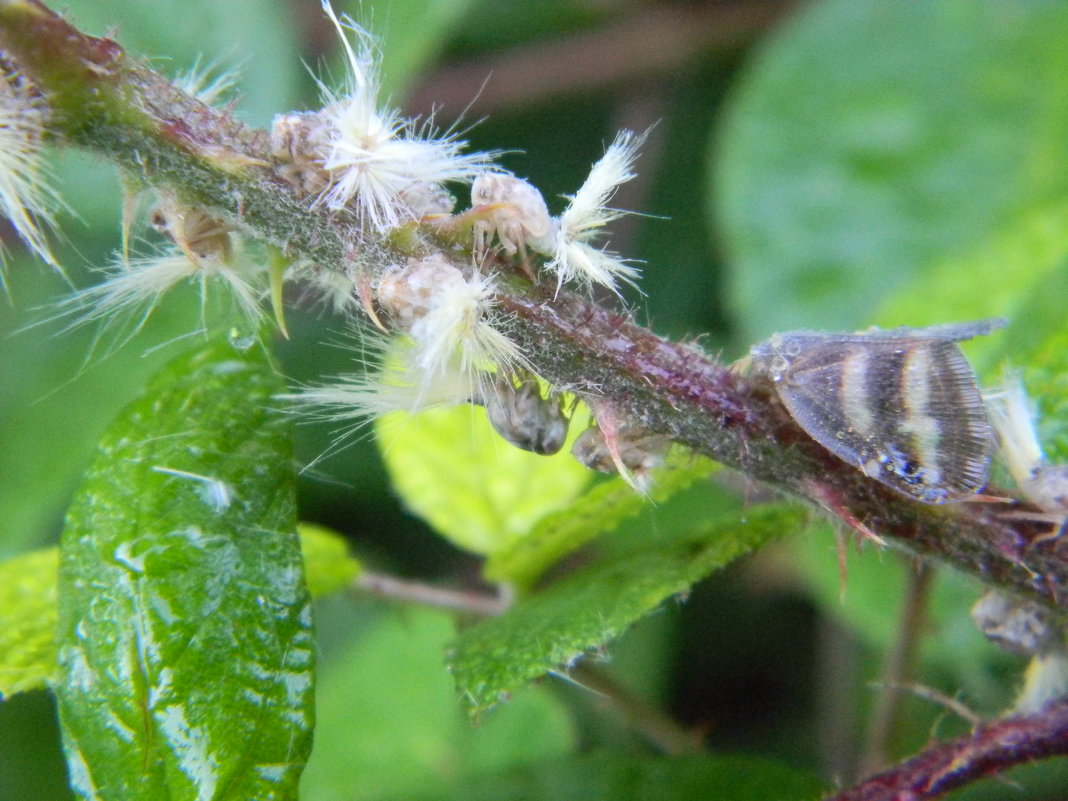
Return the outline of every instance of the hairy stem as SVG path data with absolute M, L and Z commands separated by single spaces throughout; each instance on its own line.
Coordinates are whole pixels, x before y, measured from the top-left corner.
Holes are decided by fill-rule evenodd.
M 517 275 L 503 284 L 498 301 L 511 335 L 537 372 L 557 386 L 566 387 L 631 424 L 637 424 L 824 509 L 861 532 L 872 533 L 910 551 L 947 562 L 984 580 L 1064 612 L 1068 609 L 1068 539 L 1044 538 L 1049 526 L 1022 518 L 1027 504 L 966 502 L 930 507 L 901 496 L 834 457 L 801 431 L 779 404 L 767 382 L 746 379 L 687 344 L 670 343 L 611 310 L 567 293 L 552 294 Z M 169 190 L 183 201 L 209 210 L 245 234 L 281 248 L 291 258 L 306 259 L 327 270 L 375 272 L 412 254 L 442 249 L 445 258 L 460 259 L 466 255 L 438 242 L 432 229 L 379 242 L 363 238 L 352 219 L 311 205 L 278 175 L 265 132 L 244 127 L 225 110 L 210 108 L 173 87 L 167 80 L 128 57 L 114 41 L 85 36 L 35 0 L 0 0 L 0 46 L 44 93 L 52 109 L 51 132 L 58 142 L 85 147 L 116 162 L 132 180 Z

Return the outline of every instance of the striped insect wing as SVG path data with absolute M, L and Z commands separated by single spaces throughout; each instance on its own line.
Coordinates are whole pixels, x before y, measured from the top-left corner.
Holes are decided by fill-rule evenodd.
M 991 437 L 985 409 L 973 372 L 952 335 L 924 336 L 925 329 L 851 335 L 785 334 L 754 350 L 755 363 L 772 377 L 782 402 L 799 425 L 817 442 L 867 475 L 919 501 L 936 504 L 962 499 L 975 493 L 985 484 Z

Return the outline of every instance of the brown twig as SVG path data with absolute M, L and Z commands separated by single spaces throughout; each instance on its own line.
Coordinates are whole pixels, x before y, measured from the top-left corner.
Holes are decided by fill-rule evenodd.
M 897 721 L 900 705 L 901 695 L 897 688 L 904 683 L 912 665 L 914 655 L 922 633 L 925 609 L 933 571 L 920 563 L 913 572 L 909 573 L 903 609 L 900 614 L 897 633 L 892 650 L 887 656 L 880 685 L 882 689 L 872 714 L 866 746 L 860 762 L 859 776 L 866 776 L 888 763 L 887 754 Z
M 424 582 L 401 579 L 394 576 L 364 570 L 359 573 L 353 583 L 353 589 L 386 599 L 407 602 L 487 617 L 501 615 L 510 605 L 511 599 L 505 595 L 494 595 L 466 590 L 457 590 L 429 585 Z
M 780 18 L 792 6 L 787 3 L 746 2 L 729 4 L 651 5 L 613 25 L 551 41 L 542 41 L 511 49 L 491 58 L 448 66 L 434 73 L 415 90 L 406 106 L 412 112 L 427 113 L 440 106 L 465 107 L 480 115 L 508 107 L 542 101 L 549 97 L 674 72 L 701 52 L 734 48 L 748 42 Z
M 665 754 L 674 756 L 702 752 L 699 734 L 684 728 L 671 717 L 656 707 L 639 698 L 605 671 L 587 663 L 582 663 L 569 670 L 569 677 L 582 686 L 604 697 L 613 711 L 621 715 L 629 726 L 641 734 L 649 744 Z
M 984 718 L 974 711 L 961 701 L 931 687 L 915 683 L 907 682 L 894 686 L 885 685 L 887 689 L 891 689 L 899 693 L 908 693 L 916 697 L 933 703 L 941 707 L 965 721 L 972 727 L 979 727 L 983 722 Z M 885 686 L 878 683 L 872 686 Z
M 953 789 L 1022 764 L 1049 757 L 1068 755 L 1068 697 L 1051 702 L 1032 715 L 1005 718 L 978 728 L 969 735 L 947 743 L 940 744 L 885 772 L 870 778 L 852 788 L 830 797 L 825 801 L 921 801 L 936 798 Z

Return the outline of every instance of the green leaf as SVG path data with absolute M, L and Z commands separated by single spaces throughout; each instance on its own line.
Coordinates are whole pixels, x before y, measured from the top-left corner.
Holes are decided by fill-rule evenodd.
M 1036 406 L 1039 438 L 1047 463 L 1060 465 L 1068 464 L 1068 330 L 1062 330 L 1057 335 L 1046 338 L 1033 354 L 1024 373 L 1025 385 Z
M 317 598 L 348 588 L 361 570 L 361 564 L 349 552 L 347 543 L 342 536 L 324 527 L 302 522 L 298 527 L 309 592 L 313 599 Z
M 132 404 L 106 431 L 86 480 L 71 507 L 61 546 L 58 625 L 60 677 L 55 687 L 73 788 L 81 797 L 109 799 L 291 799 L 309 750 L 313 717 L 311 616 L 297 537 L 290 427 L 271 401 L 282 387 L 261 347 L 240 350 L 223 340 L 176 360 L 151 382 L 144 398 Z
M 58 666 L 56 650 L 56 591 L 59 562 L 59 548 L 49 548 L 28 553 L 0 562 L 0 698 L 29 690 L 42 688 L 55 679 Z M 360 563 L 348 553 L 347 543 L 341 536 L 325 528 L 305 523 L 298 526 L 309 592 L 313 600 L 347 588 L 362 568 Z
M 869 321 L 873 305 L 901 287 L 923 285 L 931 266 L 954 256 L 974 255 L 999 238 L 1000 232 L 1053 203 L 1060 203 L 1068 190 L 1068 105 L 1062 101 L 1068 91 L 1068 5 L 1052 3 L 1003 4 L 950 0 L 938 3 L 886 3 L 879 0 L 827 0 L 809 5 L 765 45 L 736 94 L 724 129 L 716 182 L 719 221 L 734 261 L 732 302 L 750 340 L 799 326 L 849 330 Z M 928 290 L 925 299 L 938 298 L 936 308 L 953 301 Z M 1011 265 L 997 280 L 1008 280 Z
M 536 524 L 530 534 L 517 540 L 491 555 L 484 566 L 484 575 L 489 581 L 511 583 L 519 587 L 530 587 L 550 566 L 599 535 L 615 530 L 621 522 L 639 513 L 651 504 L 660 505 L 695 481 L 709 477 L 718 467 L 717 463 L 687 454 L 687 457 L 674 459 L 663 469 L 656 471 L 651 490 L 647 496 L 642 496 L 619 477 L 595 486 L 568 507 L 545 517 Z
M 52 548 L 29 553 L 0 563 L 0 700 L 16 693 L 40 687 L 54 674 L 56 662 L 55 632 L 56 622 L 56 587 L 59 558 L 58 549 Z
M 697 755 L 671 758 L 603 752 L 545 762 L 505 774 L 466 782 L 461 793 L 419 795 L 419 801 L 462 798 L 466 801 L 493 801 L 506 798 L 527 801 L 644 801 L 648 799 L 699 799 L 713 801 L 815 801 L 829 790 L 817 777 L 775 761 L 758 757 Z
M 532 688 L 516 695 L 511 705 L 475 729 L 457 704 L 453 684 L 441 661 L 442 650 L 455 633 L 451 615 L 435 610 L 410 608 L 386 611 L 346 643 L 338 654 L 324 654 L 318 686 L 316 745 L 300 786 L 302 801 L 356 801 L 410 798 L 432 787 L 451 786 L 468 778 L 565 754 L 575 745 L 575 732 L 563 704 L 544 688 Z M 351 607 L 350 615 L 366 612 L 366 603 Z M 353 620 L 346 630 L 358 629 L 358 620 Z
M 1009 331 L 978 339 L 968 345 L 974 354 L 1002 350 L 1001 343 L 1016 330 L 1027 328 L 1033 331 L 1036 325 L 1060 327 L 1061 322 L 1045 315 L 1040 322 L 1022 315 L 1019 307 L 1038 289 L 1045 295 L 1068 254 L 1068 205 L 1060 203 L 1007 222 L 972 251 L 953 254 L 930 267 L 923 279 L 887 298 L 875 316 L 876 322 L 886 326 L 906 325 L 921 326 L 956 320 L 977 319 L 1000 315 L 1007 316 L 1011 325 Z
M 1037 430 L 1048 464 L 1068 464 L 1068 324 L 1063 311 L 1068 307 L 1068 258 L 1063 258 L 1057 269 L 1037 280 L 1011 315 L 1012 324 L 985 354 L 987 365 L 1001 365 L 1021 372 L 1024 383 L 1036 408 Z
M 492 429 L 482 407 L 463 406 L 444 409 L 434 409 L 413 415 L 397 412 L 376 420 L 377 437 L 394 487 L 411 510 L 454 544 L 479 554 L 492 554 L 527 533 L 542 517 L 567 507 L 588 483 L 592 473 L 570 456 L 570 445 L 584 426 L 582 420 L 572 418 L 570 437 L 560 452 L 552 456 L 541 456 L 510 446 Z
M 459 691 L 477 715 L 525 682 L 565 666 L 623 633 L 633 622 L 655 610 L 664 600 L 689 588 L 693 583 L 778 536 L 799 526 L 805 516 L 801 509 L 775 505 L 750 509 L 744 521 L 720 519 L 695 531 L 674 527 L 662 537 L 651 536 L 632 550 L 577 571 L 540 594 L 523 600 L 501 617 L 479 623 L 461 634 L 449 659 Z

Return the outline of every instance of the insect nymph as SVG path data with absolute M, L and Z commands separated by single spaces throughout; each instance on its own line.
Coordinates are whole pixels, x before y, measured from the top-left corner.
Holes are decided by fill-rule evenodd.
M 803 430 L 832 453 L 880 482 L 921 502 L 935 504 L 960 500 L 976 493 L 986 482 L 992 437 L 986 411 L 974 374 L 957 343 L 1004 326 L 1002 319 L 917 329 L 907 328 L 851 334 L 833 334 L 804 331 L 776 335 L 751 350 L 754 371 L 771 379 L 783 404 Z

